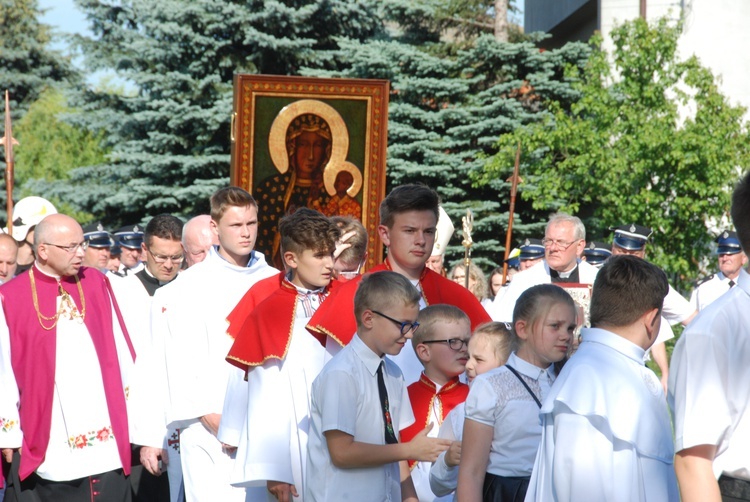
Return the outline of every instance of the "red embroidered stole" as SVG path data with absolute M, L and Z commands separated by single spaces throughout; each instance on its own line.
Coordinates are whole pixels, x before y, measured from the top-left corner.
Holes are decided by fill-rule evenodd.
M 331 336 L 344 345 L 348 344 L 356 331 L 356 319 L 354 313 L 354 296 L 360 280 L 361 276 L 341 285 L 314 314 L 307 326 L 308 331 L 314 334 Z M 453 305 L 464 311 L 470 319 L 473 331 L 478 325 L 492 321 L 485 309 L 472 293 L 462 286 L 447 279 L 425 267 L 420 278 L 420 284 L 423 296 L 427 305 L 443 303 Z M 392 269 L 387 258 L 384 263 L 371 269 L 368 273 Z
M 434 424 L 434 427 L 439 427 L 444 419 L 453 408 L 466 400 L 469 390 L 468 385 L 461 383 L 457 376 L 437 391 L 434 383 L 422 373 L 419 380 L 409 385 L 408 390 L 410 401 L 416 422 L 401 432 L 401 442 L 408 442 L 429 425 L 432 415 L 432 411 L 435 407 L 441 423 Z M 409 464 L 412 469 L 418 463 L 410 459 Z
M 262 365 L 267 359 L 274 358 L 281 360 L 285 358 L 292 338 L 298 302 L 298 291 L 292 283 L 284 279 L 276 290 L 256 307 L 250 314 L 236 333 L 235 340 L 226 358 L 228 362 L 247 372 L 251 367 Z M 326 342 L 326 336 L 318 333 L 311 333 L 324 347 Z M 271 278 L 278 281 L 277 275 Z

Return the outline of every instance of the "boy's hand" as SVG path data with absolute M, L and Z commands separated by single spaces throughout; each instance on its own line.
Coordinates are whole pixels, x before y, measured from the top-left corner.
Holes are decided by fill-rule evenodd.
M 459 465 L 461 457 L 461 441 L 454 441 L 450 446 L 447 451 L 445 457 L 445 462 L 448 467 L 454 467 Z
M 280 502 L 292 502 L 292 497 L 300 497 L 295 486 L 288 483 L 275 481 L 267 481 L 267 490 Z
M 440 454 L 451 446 L 451 441 L 447 439 L 429 438 L 427 435 L 434 426 L 431 422 L 427 427 L 417 434 L 408 444 L 412 452 L 409 456 L 410 459 L 420 461 L 434 462 Z

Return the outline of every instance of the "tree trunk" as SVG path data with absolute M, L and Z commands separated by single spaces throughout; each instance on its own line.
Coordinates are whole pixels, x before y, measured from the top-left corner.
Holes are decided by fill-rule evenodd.
M 509 38 L 508 31 L 508 21 L 507 17 L 508 11 L 508 0 L 494 0 L 495 19 L 494 26 L 494 36 L 497 41 L 504 42 L 508 42 Z

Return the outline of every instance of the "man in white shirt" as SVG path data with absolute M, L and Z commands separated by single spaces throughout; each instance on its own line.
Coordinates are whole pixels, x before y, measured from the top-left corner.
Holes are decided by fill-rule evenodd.
M 741 270 L 735 286 L 699 314 L 678 340 L 672 358 L 668 400 L 673 413 L 676 449 L 675 466 L 683 502 L 706 502 L 750 500 L 750 458 L 747 448 L 750 443 L 750 413 L 748 395 L 750 380 L 750 278 L 745 270 Z M 750 174 L 746 174 L 734 191 L 731 213 L 740 243 L 746 253 L 750 248 Z
M 583 328 L 583 339 L 576 353 L 562 369 L 540 411 L 543 431 L 526 501 L 680 501 L 672 462 L 673 448 L 670 420 L 659 381 L 652 371 L 643 365 L 644 352 L 656 339 L 659 329 L 662 305 L 668 290 L 666 275 L 661 269 L 643 260 L 628 256 L 611 257 L 600 270 L 594 284 L 590 310 L 591 328 Z
M 234 448 L 227 448 L 225 444 L 238 444 L 239 436 L 221 442 L 217 437 L 226 392 L 230 399 L 236 399 L 238 413 L 244 413 L 247 393 L 241 376 L 233 380 L 238 386 L 235 392 L 227 389 L 231 372 L 243 373 L 225 362 L 225 358 L 233 341 L 226 333 L 227 326 L 226 317 L 249 288 L 259 280 L 279 273 L 267 264 L 263 255 L 253 250 L 257 234 L 258 219 L 256 201 L 245 191 L 234 186 L 218 190 L 211 198 L 211 228 L 221 243 L 210 250 L 206 259 L 178 275 L 176 280 L 156 291 L 152 305 L 153 356 L 150 404 L 154 412 L 133 431 L 133 443 L 144 445 L 141 451 L 141 461 L 151 473 L 159 472 L 159 459 L 169 461 L 163 445 L 169 424 L 180 429 L 180 449 L 186 501 L 226 500 L 245 501 L 245 490 L 229 485 L 234 462 Z
M 537 284 L 558 283 L 593 284 L 598 269 L 579 259 L 583 252 L 586 242 L 585 227 L 579 218 L 561 213 L 551 217 L 547 225 L 543 241 L 545 256 L 544 261 L 524 270 L 515 275 L 505 295 L 501 297 L 497 297 L 490 309 L 493 320 L 503 322 L 511 322 L 513 317 L 513 310 L 518 297 L 527 289 Z
M 146 226 L 142 245 L 142 249 L 146 256 L 145 266 L 141 271 L 122 277 L 115 276 L 111 278 L 112 286 L 138 357 L 131 379 L 131 392 L 137 393 L 142 385 L 151 386 L 151 376 L 146 364 L 149 360 L 151 345 L 151 300 L 157 289 L 169 283 L 176 277 L 183 259 L 181 241 L 183 223 L 179 218 L 168 214 L 161 214 L 152 218 Z M 140 447 L 133 446 L 133 464 L 130 478 L 134 502 L 162 502 L 170 495 L 173 502 L 180 500 L 182 478 L 179 459 L 179 450 L 175 449 L 171 458 L 168 480 L 166 476 L 159 479 L 144 469 L 140 462 Z M 139 400 L 135 398 L 129 400 L 132 423 L 139 420 L 139 411 L 133 407 Z
M 747 264 L 747 256 L 742 250 L 737 234 L 733 231 L 725 231 L 716 238 L 719 272 L 713 274 L 699 282 L 691 295 L 690 304 L 700 312 L 735 285 L 741 269 Z

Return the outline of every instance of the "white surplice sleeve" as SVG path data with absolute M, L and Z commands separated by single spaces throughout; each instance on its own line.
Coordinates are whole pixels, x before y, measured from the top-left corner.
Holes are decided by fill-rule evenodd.
M 17 384 L 11 363 L 9 331 L 5 319 L 3 309 L 0 307 L 0 448 L 18 448 L 22 445 L 23 436 L 20 426 L 18 406 L 19 402 L 19 396 Z

